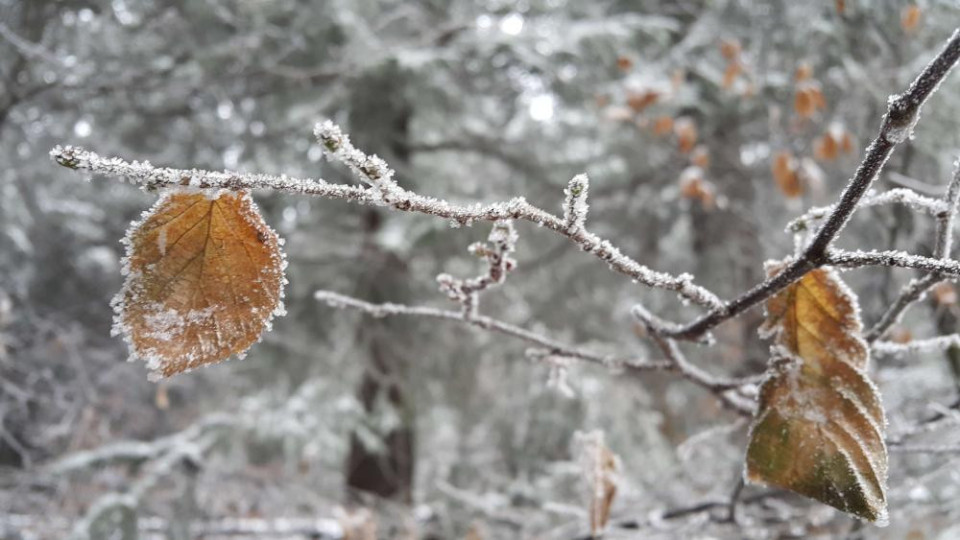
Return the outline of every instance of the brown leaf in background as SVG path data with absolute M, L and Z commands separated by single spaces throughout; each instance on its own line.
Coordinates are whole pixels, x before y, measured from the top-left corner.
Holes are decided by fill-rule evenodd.
M 695 147 L 691 153 L 690 159 L 692 164 L 703 169 L 708 168 L 710 161 L 709 151 L 707 147 L 701 144 Z
M 811 272 L 767 301 L 767 318 L 760 333 L 774 340 L 772 367 L 760 390 L 758 412 L 752 429 L 747 453 L 746 476 L 752 482 L 781 487 L 812 498 L 858 517 L 883 524 L 887 520 L 886 502 L 887 454 L 884 439 L 886 423 L 878 392 L 864 373 L 870 353 L 861 337 L 862 326 L 855 299 L 832 269 L 821 268 Z M 785 266 L 782 262 L 767 268 L 773 276 Z
M 591 533 L 592 537 L 599 537 L 605 529 L 609 520 L 611 508 L 617 492 L 615 476 L 620 466 L 620 460 L 605 444 L 603 431 L 594 431 L 587 433 L 576 432 L 574 442 L 578 447 L 581 468 L 588 492 L 589 516 Z
M 795 91 L 794 108 L 795 113 L 802 119 L 806 119 L 810 118 L 818 111 L 826 108 L 825 98 L 819 84 L 814 81 L 808 80 L 798 84 Z
M 670 116 L 663 116 L 657 117 L 653 123 L 653 130 L 654 134 L 660 136 L 668 134 L 672 131 L 674 122 Z
M 132 227 L 126 239 L 128 271 L 124 287 L 115 300 L 117 312 L 116 329 L 124 334 L 135 356 L 145 359 L 153 374 L 165 377 L 242 354 L 260 337 L 273 315 L 281 311 L 284 261 L 276 234 L 264 223 L 248 192 L 222 192 L 218 194 L 172 191 L 164 194 L 142 221 Z
M 654 90 L 642 90 L 644 91 L 632 92 L 627 95 L 627 104 L 634 112 L 639 113 L 641 112 L 651 105 L 657 102 L 660 96 L 658 92 Z
M 735 39 L 723 39 L 720 44 L 720 50 L 722 55 L 727 61 L 731 62 L 739 59 L 742 49 L 740 42 Z
M 799 165 L 797 161 L 790 152 L 784 150 L 777 153 L 774 157 L 771 168 L 773 176 L 778 187 L 787 198 L 795 198 L 800 196 L 803 191 L 801 180 L 797 170 Z
M 679 150 L 683 153 L 688 153 L 693 149 L 697 142 L 698 134 L 696 125 L 692 119 L 686 117 L 682 117 L 675 120 L 673 124 L 674 133 L 676 134 Z
M 916 29 L 919 25 L 922 13 L 921 9 L 916 3 L 903 8 L 901 15 L 901 27 L 905 32 L 910 33 Z
M 709 210 L 715 206 L 716 200 L 716 192 L 713 183 L 705 179 L 703 169 L 694 165 L 685 169 L 681 174 L 679 179 L 680 191 L 681 196 L 688 199 L 699 201 L 701 205 L 704 209 Z

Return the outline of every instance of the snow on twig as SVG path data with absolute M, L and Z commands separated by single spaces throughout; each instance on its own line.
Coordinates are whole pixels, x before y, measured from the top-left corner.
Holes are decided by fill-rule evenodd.
M 600 354 L 577 347 L 567 345 L 553 339 L 509 323 L 483 315 L 475 315 L 468 317 L 461 311 L 444 310 L 426 306 L 413 306 L 390 303 L 376 304 L 330 291 L 320 290 L 313 296 L 331 307 L 343 309 L 348 308 L 358 310 L 378 318 L 390 316 L 414 316 L 453 321 L 462 323 L 489 331 L 508 335 L 545 349 L 553 356 L 571 358 L 616 369 L 647 370 L 660 370 L 669 369 L 669 364 L 661 361 L 652 361 L 634 358 Z
M 888 330 L 899 321 L 905 311 L 915 302 L 921 299 L 930 288 L 944 279 L 944 275 L 938 272 L 932 272 L 922 277 L 911 280 L 901 291 L 897 298 L 887 309 L 876 324 L 865 333 L 865 338 L 869 342 L 877 340 Z M 954 172 L 943 200 L 945 208 L 936 214 L 937 220 L 936 238 L 934 252 L 934 257 L 942 259 L 949 259 L 953 241 L 953 227 L 960 200 L 960 158 L 954 164 Z
M 885 341 L 877 341 L 873 343 L 872 348 L 873 352 L 879 356 L 883 356 L 902 357 L 907 355 L 920 354 L 925 354 L 942 352 L 952 347 L 960 347 L 960 334 L 950 334 L 927 339 L 912 340 L 904 343 Z
M 318 139 L 328 158 L 342 162 L 369 187 L 332 184 L 319 179 L 300 179 L 291 177 L 226 171 L 220 172 L 153 167 L 149 162 L 129 162 L 116 157 L 106 158 L 79 147 L 59 145 L 49 152 L 52 159 L 64 167 L 115 177 L 125 178 L 142 187 L 153 190 L 173 186 L 187 186 L 202 189 L 265 189 L 281 192 L 316 196 L 364 204 L 386 205 L 401 211 L 425 214 L 448 219 L 459 225 L 470 225 L 479 221 L 523 220 L 540 225 L 566 237 L 583 250 L 606 262 L 611 269 L 647 286 L 676 292 L 683 299 L 709 309 L 719 308 L 723 303 L 714 293 L 694 283 L 690 274 L 673 275 L 648 268 L 623 253 L 609 241 L 589 232 L 582 226 L 570 228 L 564 219 L 534 206 L 521 197 L 490 204 L 457 204 L 404 190 L 393 178 L 393 172 L 384 161 L 376 156 L 368 156 L 353 146 L 348 137 L 332 122 L 322 122 L 314 129 Z M 574 224 L 586 215 L 586 183 L 585 179 L 582 193 L 574 198 L 573 205 L 579 218 L 573 219 Z

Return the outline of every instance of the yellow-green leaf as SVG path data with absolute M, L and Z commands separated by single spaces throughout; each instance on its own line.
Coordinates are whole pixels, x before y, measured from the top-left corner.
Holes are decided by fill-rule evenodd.
M 886 501 L 887 455 L 884 441 L 885 419 L 878 392 L 864 373 L 869 356 L 868 349 L 860 336 L 862 326 L 853 296 L 832 269 L 816 269 L 767 302 L 768 316 L 763 331 L 774 340 L 774 357 L 768 378 L 760 388 L 759 407 L 751 433 L 746 462 L 746 478 L 753 482 L 781 487 L 815 499 L 858 517 L 882 524 L 887 520 Z M 783 267 L 778 265 L 770 269 L 773 275 Z

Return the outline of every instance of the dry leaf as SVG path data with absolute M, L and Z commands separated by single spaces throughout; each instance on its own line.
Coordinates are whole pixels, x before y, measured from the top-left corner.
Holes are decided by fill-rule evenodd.
M 842 15 L 845 13 L 846 5 L 845 0 L 835 0 L 835 7 L 838 14 Z
M 798 84 L 795 91 L 794 108 L 796 114 L 802 119 L 807 119 L 811 117 L 818 111 L 826 108 L 825 98 L 819 84 L 815 81 L 807 80 Z
M 765 337 L 775 337 L 775 343 L 806 361 L 826 362 L 839 359 L 859 369 L 865 369 L 869 355 L 867 346 L 861 337 L 862 326 L 853 295 L 832 271 L 825 269 L 818 269 L 810 272 L 800 280 L 769 299 L 766 304 L 767 318 L 760 330 Z M 779 272 L 782 266 L 770 265 L 767 273 L 772 276 Z
M 813 147 L 814 156 L 817 160 L 824 161 L 832 161 L 837 158 L 839 150 L 839 146 L 836 140 L 828 133 L 815 139 Z
M 813 72 L 813 68 L 809 62 L 803 61 L 797 67 L 795 71 L 795 80 L 798 82 L 802 82 L 808 80 L 812 77 Z
M 747 477 L 750 481 L 789 489 L 864 519 L 884 524 L 887 518 L 886 507 L 887 454 L 884 441 L 885 419 L 878 391 L 864 374 L 870 353 L 861 336 L 862 326 L 855 298 L 832 269 L 820 268 L 811 272 L 767 301 L 767 317 L 760 334 L 775 341 L 771 372 L 760 388 L 758 412 L 752 430 L 747 455 Z M 767 267 L 771 276 L 784 268 L 784 262 Z
M 904 7 L 901 13 L 901 26 L 904 31 L 908 33 L 912 32 L 918 27 L 922 13 L 921 8 L 917 5 L 914 4 Z
M 852 154 L 854 151 L 854 144 L 852 135 L 848 131 L 844 131 L 840 140 L 840 148 L 843 153 L 848 154 Z
M 713 183 L 704 178 L 703 169 L 697 166 L 689 166 L 681 174 L 679 179 L 680 191 L 682 197 L 700 202 L 703 208 L 708 210 L 714 207 L 716 199 L 715 189 Z
M 708 148 L 704 145 L 697 145 L 691 153 L 691 162 L 698 167 L 705 169 L 709 166 L 710 158 Z
M 739 59 L 742 49 L 738 40 L 734 39 L 723 39 L 720 44 L 720 50 L 723 57 L 727 60 L 732 62 Z
M 665 135 L 669 133 L 673 130 L 674 120 L 669 116 L 660 116 L 655 119 L 653 123 L 653 130 L 654 134 L 660 136 Z
M 784 150 L 777 153 L 774 157 L 772 164 L 772 173 L 778 186 L 787 198 L 795 198 L 800 196 L 803 192 L 802 185 L 798 171 L 798 163 L 791 153 Z
M 945 281 L 938 284 L 931 288 L 934 300 L 938 305 L 945 306 L 956 305 L 958 298 L 956 290 L 953 284 Z
M 654 90 L 642 90 L 644 91 L 632 92 L 627 95 L 627 104 L 634 112 L 639 113 L 641 112 L 651 105 L 657 102 L 660 96 L 658 92 Z
M 622 55 L 617 58 L 617 67 L 622 71 L 628 71 L 632 68 L 633 64 L 632 59 L 627 56 Z
M 115 331 L 124 335 L 134 356 L 145 359 L 153 376 L 165 377 L 244 354 L 268 326 L 271 318 L 283 311 L 282 296 L 284 261 L 278 237 L 263 221 L 248 192 L 206 193 L 175 190 L 165 192 L 139 223 L 133 225 L 124 241 L 127 247 L 125 284 L 113 302 L 117 313 Z
M 674 132 L 677 138 L 679 150 L 683 153 L 688 153 L 693 149 L 696 144 L 698 136 L 696 125 L 692 119 L 686 117 L 682 117 L 674 121 Z
M 586 434 L 577 432 L 573 440 L 578 447 L 581 466 L 589 497 L 589 514 L 591 533 L 592 537 L 599 537 L 606 527 L 609 520 L 611 507 L 617 491 L 616 480 L 616 473 L 620 467 L 620 460 L 605 444 L 603 431 L 594 431 Z

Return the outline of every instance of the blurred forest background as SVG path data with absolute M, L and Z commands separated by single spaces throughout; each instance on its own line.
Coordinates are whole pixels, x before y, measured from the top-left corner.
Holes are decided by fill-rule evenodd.
M 0 537 L 7 538 L 289 538 L 583 538 L 588 532 L 586 500 L 574 434 L 599 430 L 622 461 L 609 538 L 960 538 L 960 454 L 891 454 L 890 527 L 878 529 L 786 492 L 749 486 L 739 491 L 747 426 L 704 391 L 671 374 L 625 374 L 587 366 L 570 367 L 569 395 L 548 385 L 548 368 L 525 358 L 525 344 L 455 325 L 334 310 L 312 299 L 315 289 L 329 289 L 372 301 L 451 306 L 436 289 L 436 274 L 476 275 L 480 263 L 464 249 L 487 235 L 489 226 L 453 228 L 443 220 L 312 198 L 256 193 L 267 221 L 287 240 L 287 313 L 246 357 L 153 384 L 111 331 L 110 297 L 121 287 L 119 238 L 156 196 L 114 180 L 84 180 L 47 159 L 51 146 L 70 143 L 159 165 L 264 172 L 352 183 L 344 168 L 325 162 L 310 133 L 314 122 L 328 117 L 342 124 L 359 148 L 385 157 L 407 188 L 461 202 L 502 200 L 521 195 L 543 208 L 559 209 L 568 179 L 583 171 L 592 177 L 590 227 L 648 266 L 673 273 L 688 272 L 727 299 L 764 278 L 763 261 L 792 254 L 793 240 L 783 227 L 806 208 L 835 201 L 879 125 L 889 94 L 904 89 L 960 21 L 956 0 L 810 2 L 713 0 L 645 1 L 501 0 L 0 0 Z M 633 284 L 557 235 L 519 223 L 518 265 L 504 286 L 485 296 L 484 312 L 569 342 L 647 354 L 628 309 L 636 299 L 662 315 L 684 320 L 698 312 L 668 294 Z M 913 139 L 896 152 L 876 186 L 941 194 L 960 148 L 960 79 L 953 76 L 927 106 Z M 960 368 L 955 352 L 873 362 L 871 375 L 882 391 L 892 433 L 938 411 L 956 416 Z M 931 251 L 933 222 L 897 206 L 859 211 L 841 243 L 846 247 Z M 743 376 L 764 371 L 768 345 L 757 339 L 760 309 L 718 328 L 719 345 L 691 357 L 715 373 Z M 913 272 L 877 267 L 843 274 L 861 299 L 864 320 L 875 321 Z M 957 294 L 948 286 L 909 312 L 897 335 L 929 336 L 957 331 Z M 919 439 L 958 443 L 957 422 Z M 782 151 L 791 157 L 787 172 L 771 170 Z M 741 502 L 733 520 L 726 505 L 735 490 Z

